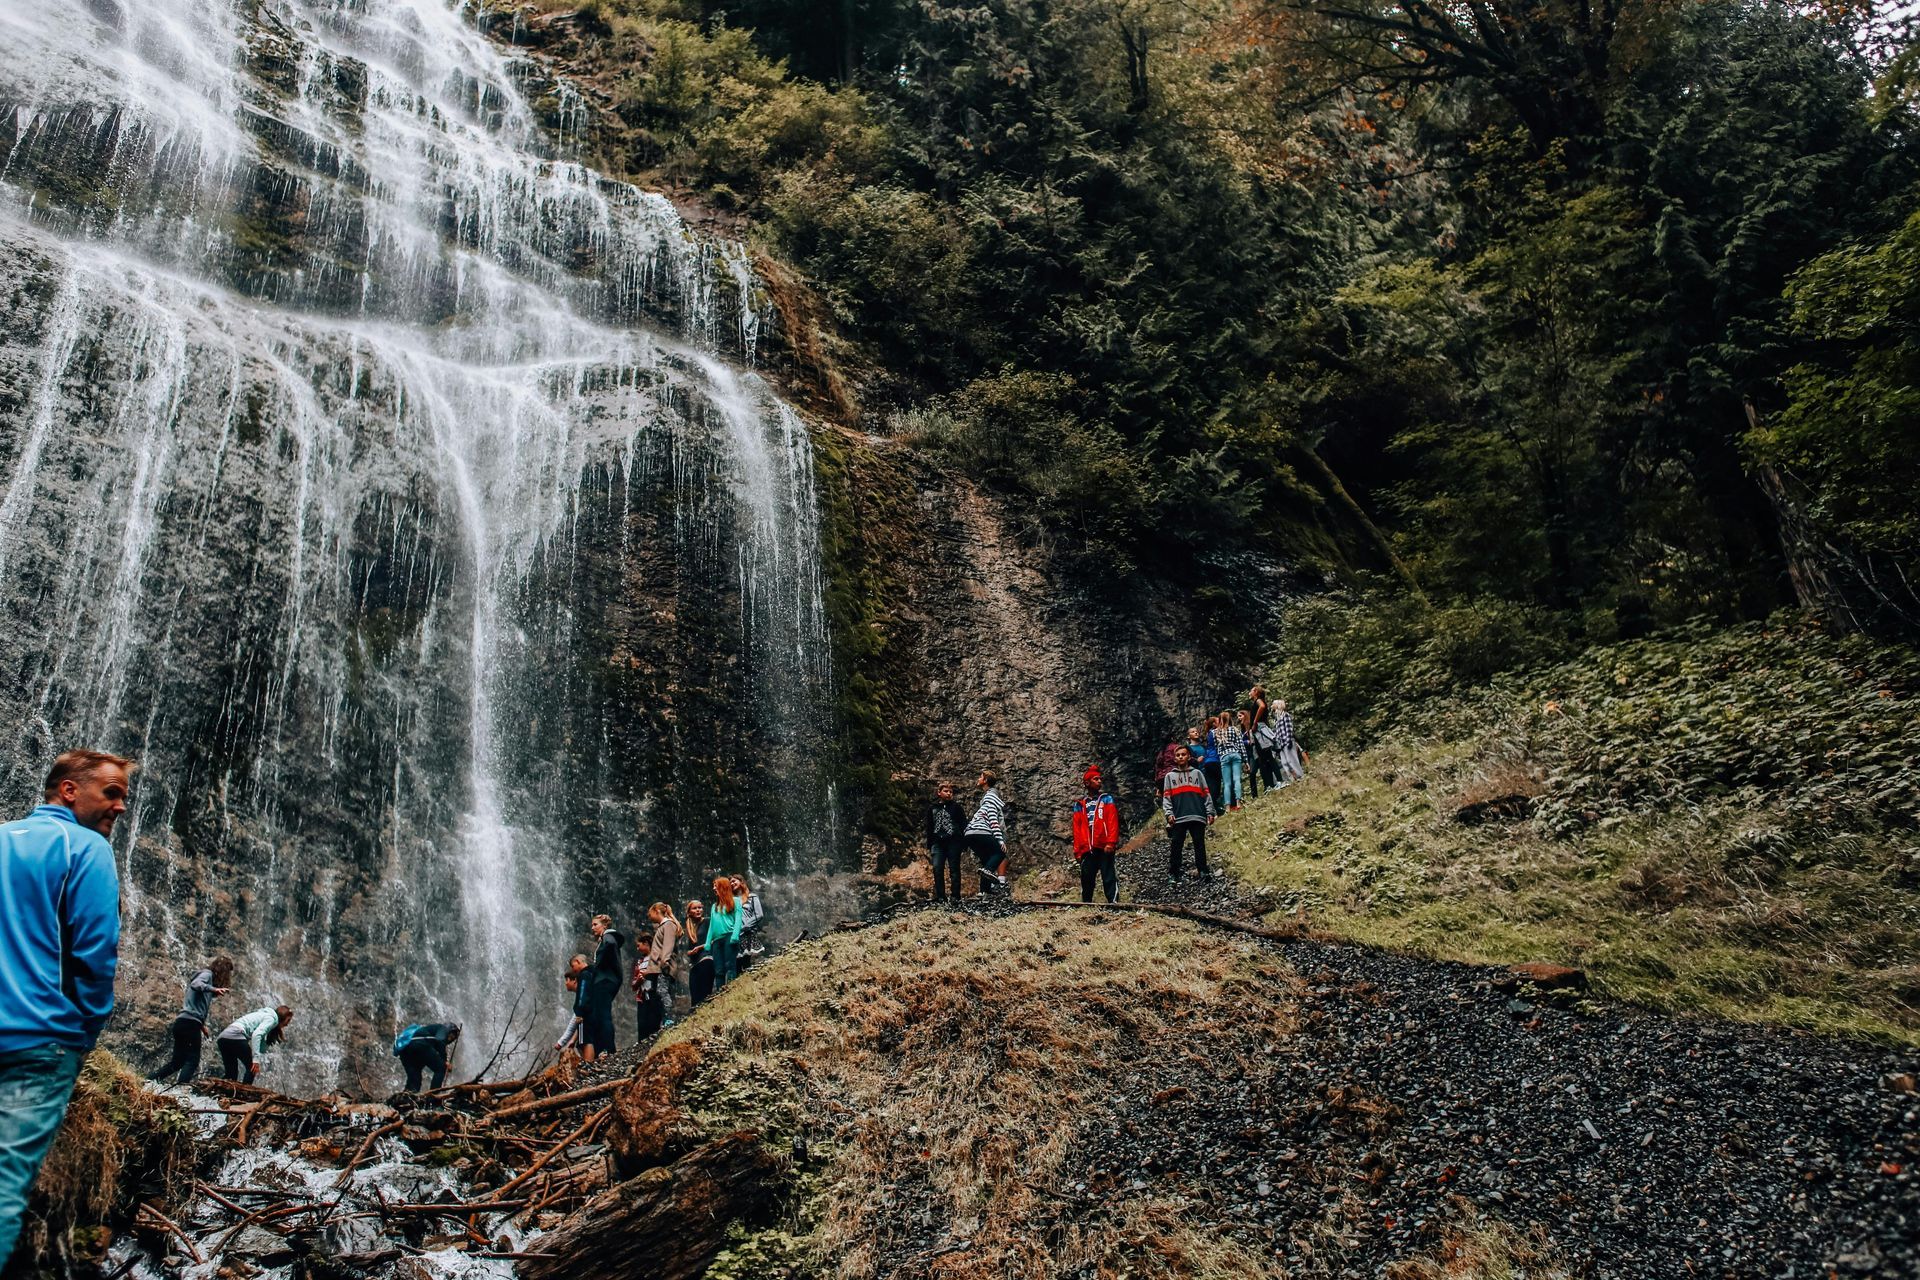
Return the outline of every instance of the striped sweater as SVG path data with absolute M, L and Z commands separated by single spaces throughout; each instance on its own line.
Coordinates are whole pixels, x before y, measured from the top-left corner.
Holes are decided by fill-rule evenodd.
M 1184 770 L 1176 769 L 1169 772 L 1162 781 L 1162 809 L 1168 824 L 1203 823 L 1215 817 L 1213 801 L 1205 774 L 1200 768 L 1192 767 Z
M 989 788 L 983 795 L 966 828 L 966 835 L 988 835 L 1005 845 L 1005 805 L 997 789 Z

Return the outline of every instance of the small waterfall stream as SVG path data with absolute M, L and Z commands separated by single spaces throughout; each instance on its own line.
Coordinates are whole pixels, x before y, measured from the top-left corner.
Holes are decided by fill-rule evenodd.
M 373 1069 L 394 1023 L 453 1016 L 490 1045 L 518 998 L 526 1011 L 558 1005 L 557 969 L 596 909 L 632 917 L 655 897 L 684 896 L 717 866 L 788 877 L 831 868 L 829 785 L 819 763 L 829 665 L 810 439 L 801 419 L 750 369 L 767 305 L 742 247 L 693 232 L 664 198 L 606 179 L 567 154 L 585 113 L 578 96 L 482 35 L 465 5 L 422 0 L 0 0 L 0 395 L 0 712 L 14 732 L 0 747 L 8 803 L 25 805 L 51 752 L 82 742 L 139 756 L 137 803 L 119 835 L 128 929 L 123 1005 L 168 1017 L 180 969 L 213 950 L 237 954 L 245 1002 L 301 1005 L 289 1084 L 327 1085 Z

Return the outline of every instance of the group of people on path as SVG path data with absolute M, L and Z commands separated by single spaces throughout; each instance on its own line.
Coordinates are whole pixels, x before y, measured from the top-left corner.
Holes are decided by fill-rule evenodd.
M 571 995 L 571 1019 L 555 1050 L 578 1051 L 586 1063 L 616 1051 L 614 1005 L 624 977 L 636 1001 L 636 1041 L 645 1041 L 673 1022 L 676 982 L 684 974 L 692 1008 L 700 1005 L 740 972 L 744 962 L 764 950 L 755 936 L 766 915 L 760 898 L 741 875 L 717 877 L 712 883 L 713 907 L 697 899 L 686 902 L 684 922 L 668 902 L 655 902 L 647 911 L 647 923 L 635 940 L 636 958 L 629 971 L 623 959 L 625 940 L 609 915 L 596 915 L 589 925 L 595 944 L 591 957 L 585 952 L 571 956 L 563 986 Z
M 1186 730 L 1185 741 L 1170 740 L 1156 756 L 1153 773 L 1168 837 L 1168 876 L 1176 884 L 1184 877 L 1186 847 L 1191 846 L 1197 875 L 1211 877 L 1206 845 L 1207 830 L 1222 813 L 1240 809 L 1249 789 L 1256 798 L 1263 785 L 1274 790 L 1304 776 L 1307 758 L 1284 700 L 1268 700 L 1264 686 L 1254 685 L 1243 708 L 1223 711 Z M 955 799 L 952 782 L 939 781 L 925 815 L 923 835 L 931 865 L 933 901 L 960 901 L 963 854 L 971 851 L 978 860 L 980 896 L 1008 891 L 1007 808 L 992 770 L 983 770 L 975 781 L 981 797 L 970 817 Z M 1117 854 L 1121 843 L 1119 804 L 1105 788 L 1105 776 L 1097 763 L 1082 773 L 1083 794 L 1072 805 L 1069 817 L 1073 854 L 1079 867 L 1082 902 L 1091 904 L 1097 884 L 1109 905 L 1118 900 Z

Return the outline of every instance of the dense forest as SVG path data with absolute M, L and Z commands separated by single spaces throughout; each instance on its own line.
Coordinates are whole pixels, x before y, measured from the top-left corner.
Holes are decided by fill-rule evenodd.
M 1920 398 L 1920 162 L 1912 20 L 1864 6 L 1633 0 L 1375 4 L 1341 0 L 845 0 L 834 7 L 777 0 L 595 0 L 542 15 L 615 126 L 598 132 L 603 164 L 686 193 L 798 272 L 831 314 L 819 361 L 850 414 L 943 451 L 1067 549 L 1127 565 L 1199 567 L 1204 606 L 1245 617 L 1245 552 L 1275 554 L 1341 585 L 1288 648 L 1427 656 L 1467 680 L 1509 663 L 1702 617 L 1732 621 L 1800 604 L 1845 629 L 1909 631 L 1920 625 L 1920 456 L 1907 425 Z

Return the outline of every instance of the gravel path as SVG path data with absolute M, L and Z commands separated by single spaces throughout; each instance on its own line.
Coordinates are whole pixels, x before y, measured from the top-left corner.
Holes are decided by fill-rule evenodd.
M 1278 945 L 1304 983 L 1298 1031 L 1269 1039 L 1264 1062 L 1212 1072 L 1175 1062 L 1125 1082 L 1113 1124 L 1090 1126 L 1084 1162 L 1093 1175 L 1121 1169 L 1147 1145 L 1165 1176 L 1185 1179 L 1236 1233 L 1268 1243 L 1301 1275 L 1378 1275 L 1389 1261 L 1418 1253 L 1458 1198 L 1544 1239 L 1573 1275 L 1600 1277 L 1920 1277 L 1920 1097 L 1886 1086 L 1882 1078 L 1914 1071 L 1914 1055 L 1863 1043 L 1773 1029 L 1657 1015 L 1605 1001 L 1587 1001 L 1582 1012 L 1515 998 L 1496 983 L 1501 971 L 1305 941 Z M 1234 917 L 1255 915 L 1253 897 L 1229 879 L 1168 886 L 1155 845 L 1129 859 L 1138 897 Z
M 1301 980 L 1298 1028 L 1224 1027 L 1192 1056 L 1167 1052 L 1118 1077 L 1108 1109 L 1083 1120 L 1066 1191 L 1092 1223 L 1131 1190 L 1176 1191 L 1219 1229 L 1266 1250 L 1293 1276 L 1385 1276 L 1393 1261 L 1431 1254 L 1445 1229 L 1480 1216 L 1499 1219 L 1544 1247 L 1562 1275 L 1633 1280 L 1679 1277 L 1867 1277 L 1920 1280 L 1920 1098 L 1882 1081 L 1915 1070 L 1914 1055 L 1869 1044 L 1764 1028 L 1658 1015 L 1597 999 L 1569 1009 L 1502 990 L 1500 970 L 1398 957 L 1364 948 L 1302 941 L 1275 945 Z M 1254 916 L 1256 900 L 1234 881 L 1167 883 L 1157 845 L 1122 861 L 1140 902 L 1167 902 L 1225 916 Z M 1005 912 L 1004 899 L 975 909 Z

